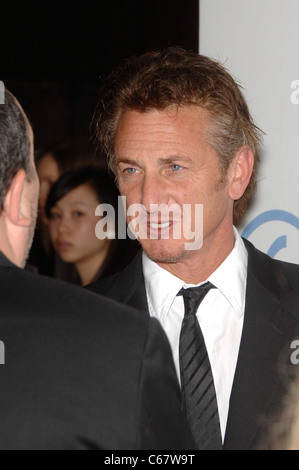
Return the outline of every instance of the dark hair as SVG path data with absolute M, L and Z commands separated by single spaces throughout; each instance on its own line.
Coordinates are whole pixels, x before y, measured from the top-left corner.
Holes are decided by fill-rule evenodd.
M 50 218 L 51 210 L 57 203 L 60 200 L 64 197 L 71 191 L 82 185 L 87 185 L 94 191 L 97 196 L 99 203 L 111 204 L 115 208 L 117 204 L 118 191 L 114 183 L 114 180 L 107 170 L 91 166 L 83 166 L 69 171 L 63 174 L 57 182 L 52 187 L 49 194 L 46 206 L 46 214 L 48 218 Z
M 30 143 L 28 127 L 23 113 L 12 94 L 5 88 L 5 103 L 0 105 L 0 211 L 3 210 L 4 201 L 8 190 L 13 179 L 19 170 L 24 169 L 29 180 L 31 175 L 30 164 Z
M 128 110 L 136 110 L 144 113 L 155 109 L 163 110 L 171 106 L 183 106 L 194 105 L 199 106 L 207 110 L 209 122 L 205 137 L 208 143 L 216 150 L 219 160 L 221 169 L 224 176 L 238 150 L 243 146 L 251 149 L 255 159 L 254 171 L 250 182 L 242 198 L 235 202 L 234 212 L 235 220 L 239 219 L 245 211 L 249 202 L 256 180 L 256 166 L 259 160 L 257 151 L 262 139 L 262 131 L 254 124 L 240 86 L 220 63 L 208 57 L 189 52 L 179 47 L 171 47 L 164 50 L 147 53 L 139 57 L 134 57 L 126 61 L 112 72 L 103 82 L 100 92 L 100 98 L 93 121 L 95 126 L 96 137 L 102 150 L 107 154 L 109 165 L 116 174 L 114 147 L 114 140 L 119 120 L 122 114 Z

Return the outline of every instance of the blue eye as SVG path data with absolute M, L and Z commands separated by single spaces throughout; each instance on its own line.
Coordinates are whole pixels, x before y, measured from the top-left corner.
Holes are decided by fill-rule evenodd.
M 127 168 L 125 171 L 125 173 L 131 174 L 130 175 L 138 173 L 136 172 L 138 171 L 134 168 Z
M 172 167 L 170 167 L 172 171 L 176 172 L 182 170 L 183 168 L 182 166 L 178 165 L 174 165 L 176 164 L 172 165 L 170 166 Z

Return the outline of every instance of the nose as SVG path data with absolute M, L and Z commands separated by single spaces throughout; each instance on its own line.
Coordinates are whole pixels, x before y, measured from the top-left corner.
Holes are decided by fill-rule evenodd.
M 163 204 L 167 204 L 168 198 L 165 186 L 165 181 L 163 182 L 161 178 L 157 175 L 148 175 L 150 174 L 144 176 L 143 182 L 141 190 L 141 204 L 145 207 L 147 212 L 150 213 L 154 211 L 154 206 Z
M 71 230 L 70 221 L 67 217 L 63 217 L 59 220 L 58 224 L 58 228 L 57 226 L 58 233 L 60 233 L 67 232 Z

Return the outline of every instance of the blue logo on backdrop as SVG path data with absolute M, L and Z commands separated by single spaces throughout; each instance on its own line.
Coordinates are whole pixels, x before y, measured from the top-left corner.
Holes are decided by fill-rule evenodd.
M 299 218 L 293 214 L 287 211 L 281 210 L 270 210 L 265 212 L 264 212 L 251 221 L 243 231 L 242 236 L 247 239 L 251 236 L 252 233 L 266 223 L 275 221 L 284 222 L 290 225 L 299 230 Z M 279 251 L 287 247 L 287 237 L 288 236 L 284 235 L 277 238 L 271 245 L 267 252 L 268 255 L 273 258 L 277 255 Z

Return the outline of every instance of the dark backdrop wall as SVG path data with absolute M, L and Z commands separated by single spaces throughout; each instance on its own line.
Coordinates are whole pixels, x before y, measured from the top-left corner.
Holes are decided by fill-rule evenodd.
M 35 3 L 27 1 L 12 2 L 8 5 L 1 5 L 0 56 L 0 78 L 21 102 L 32 123 L 35 134 L 35 145 L 37 149 L 58 141 L 90 136 L 90 124 L 97 100 L 97 92 L 101 79 L 120 61 L 129 56 L 172 45 L 179 45 L 198 53 L 199 0 L 113 0 L 97 2 L 86 1 L 70 2 L 56 2 L 48 1 Z

